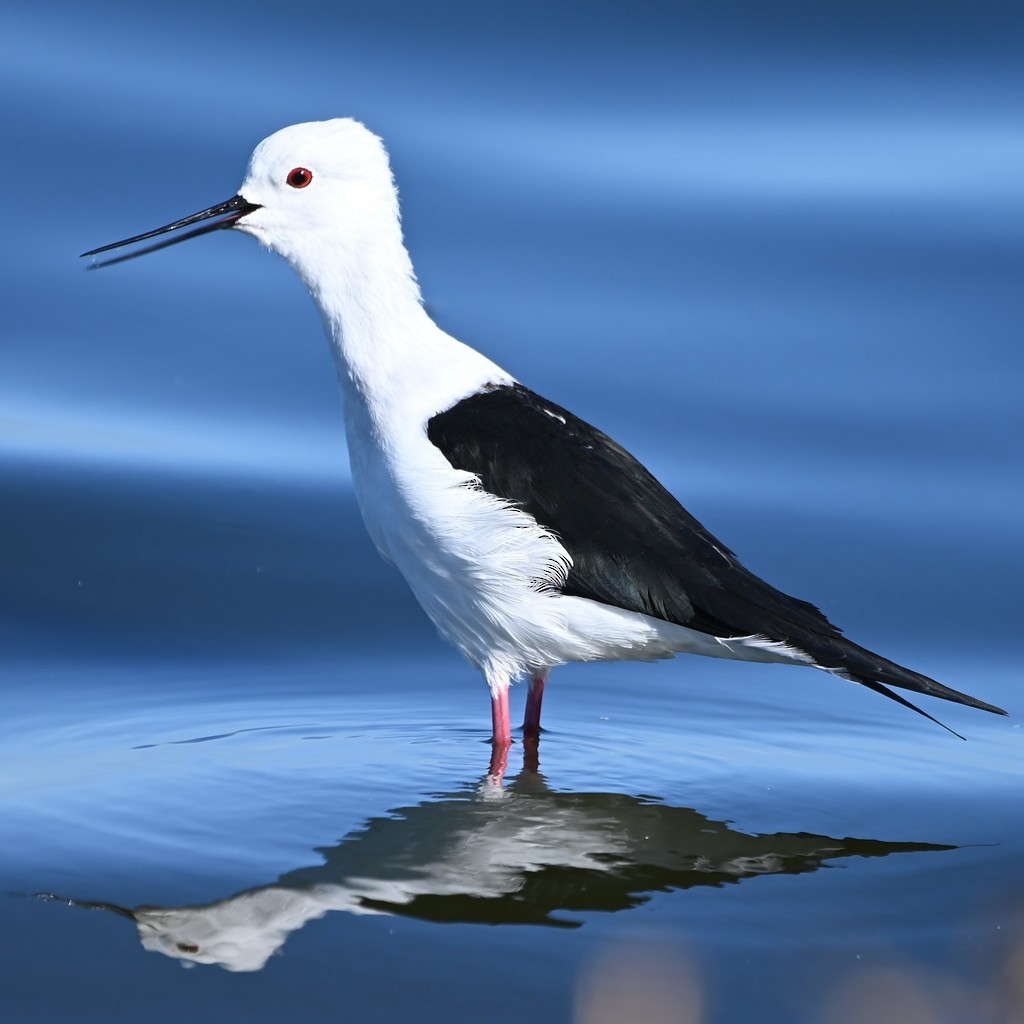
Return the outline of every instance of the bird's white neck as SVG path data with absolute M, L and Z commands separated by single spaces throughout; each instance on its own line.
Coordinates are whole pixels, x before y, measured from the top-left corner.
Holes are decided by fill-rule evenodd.
M 387 388 L 388 381 L 402 375 L 403 369 L 414 356 L 419 337 L 436 329 L 423 309 L 411 262 L 396 225 L 393 231 L 378 233 L 357 247 L 340 245 L 323 248 L 312 266 L 297 266 L 319 308 L 338 363 L 338 372 L 346 385 L 371 394 Z
M 332 346 L 346 402 L 361 401 L 374 416 L 391 416 L 398 406 L 423 418 L 443 409 L 487 382 L 509 382 L 511 377 L 479 353 L 452 338 L 435 325 L 422 306 L 420 291 L 397 221 L 387 230 L 379 230 L 356 246 L 342 244 L 326 245 L 315 260 L 293 260 L 319 308 Z

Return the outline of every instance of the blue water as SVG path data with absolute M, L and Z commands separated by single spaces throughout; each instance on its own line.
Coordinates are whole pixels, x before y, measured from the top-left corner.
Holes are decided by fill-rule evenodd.
M 1024 748 L 1019 653 L 1024 507 L 1024 242 L 1024 86 L 1018 9 L 1001 4 L 717 5 L 205 4 L 201 13 L 108 3 L 23 7 L 2 15 L 4 339 L 0 349 L 0 689 L 4 726 L 0 749 L 0 1018 L 18 1022 L 279 1020 L 621 1022 L 1011 1022 L 1024 1010 Z M 873 694 L 810 672 L 691 659 L 660 665 L 567 666 L 552 677 L 538 764 L 516 745 L 503 787 L 487 779 L 487 693 L 475 673 L 437 639 L 400 580 L 371 550 L 352 497 L 333 370 L 313 305 L 285 264 L 226 231 L 102 272 L 86 273 L 76 254 L 233 196 L 254 142 L 291 121 L 352 114 L 386 137 L 401 187 L 407 238 L 431 312 L 448 329 L 626 444 L 759 574 L 820 606 L 861 643 L 1010 710 L 1009 719 L 929 702 L 966 743 Z

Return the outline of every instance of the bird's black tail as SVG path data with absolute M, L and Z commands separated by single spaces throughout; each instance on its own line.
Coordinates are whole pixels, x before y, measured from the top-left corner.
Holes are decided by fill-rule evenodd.
M 843 639 L 840 643 L 844 650 L 843 665 L 837 670 L 852 680 L 913 710 L 963 739 L 960 735 L 908 700 L 887 687 L 892 686 L 919 693 L 1001 715 L 1007 715 L 1006 710 L 947 686 L 919 673 L 912 671 Z

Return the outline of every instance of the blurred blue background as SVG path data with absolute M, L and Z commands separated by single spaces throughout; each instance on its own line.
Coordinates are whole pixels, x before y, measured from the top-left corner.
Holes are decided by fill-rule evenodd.
M 10 1019 L 69 1020 L 61 992 L 82 985 L 107 1019 L 138 1019 L 95 980 L 117 976 L 121 994 L 162 993 L 147 1019 L 222 1020 L 229 1001 L 255 1019 L 326 1016 L 342 997 L 357 1019 L 456 1019 L 496 989 L 498 960 L 523 960 L 527 977 L 489 1017 L 512 1020 L 527 997 L 535 1019 L 593 1021 L 586 966 L 637 937 L 675 951 L 700 943 L 706 1020 L 748 1020 L 754 991 L 760 1020 L 828 1020 L 830 1002 L 793 965 L 838 985 L 867 946 L 922 960 L 903 973 L 956 970 L 962 997 L 997 982 L 959 956 L 1024 896 L 1019 664 L 1024 353 L 1024 69 L 1020 57 L 1024 12 L 1012 3 L 373 3 L 150 6 L 122 3 L 9 5 L 0 17 L 5 339 L 0 347 L 0 696 L 8 712 L 0 799 L 11 840 L 0 860 L 0 888 L 134 904 L 203 904 L 277 879 L 380 815 L 467 785 L 485 768 L 486 694 L 471 670 L 438 642 L 399 579 L 373 555 L 352 500 L 334 371 L 313 304 L 285 264 L 226 231 L 93 274 L 77 253 L 168 222 L 234 195 L 254 144 L 289 122 L 354 115 L 387 141 L 402 196 L 405 232 L 429 308 L 441 325 L 624 443 L 757 573 L 821 606 L 859 642 L 1010 710 L 1010 721 L 929 706 L 971 740 L 963 745 L 866 693 L 806 674 L 710 663 L 569 668 L 555 676 L 542 764 L 555 790 L 653 796 L 754 833 L 797 832 L 1000 847 L 993 853 L 908 855 L 841 872 L 665 898 L 579 931 L 498 929 L 362 918 L 303 931 L 276 969 L 277 998 L 206 967 L 201 999 L 163 959 L 142 955 L 125 922 L 8 898 L 21 941 L 8 957 Z M 1021 916 L 1003 920 L 988 963 L 1007 959 Z M 347 980 L 327 964 L 380 944 Z M 259 730 L 280 730 L 296 747 L 264 747 Z M 170 762 L 146 752 L 175 743 Z

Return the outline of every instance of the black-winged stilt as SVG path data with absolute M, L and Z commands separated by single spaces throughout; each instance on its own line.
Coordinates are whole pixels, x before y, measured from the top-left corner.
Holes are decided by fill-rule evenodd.
M 529 679 L 524 734 L 538 735 L 545 680 L 553 667 L 572 661 L 667 658 L 681 652 L 756 662 L 782 662 L 809 666 L 857 683 L 932 717 L 889 689 L 889 685 L 1005 715 L 1001 709 L 891 662 L 846 639 L 815 606 L 783 594 L 748 571 L 638 461 L 603 433 L 528 389 L 487 358 L 438 329 L 426 313 L 401 232 L 397 194 L 384 145 L 355 120 L 338 119 L 290 126 L 259 143 L 237 196 L 172 224 L 83 254 L 92 255 L 192 225 L 201 225 L 173 241 L 225 227 L 241 229 L 287 259 L 304 281 L 322 313 L 341 379 L 352 476 L 366 526 L 382 558 L 398 567 L 439 632 L 481 670 L 490 689 L 494 749 L 505 752 L 511 741 L 508 690 L 514 679 Z

